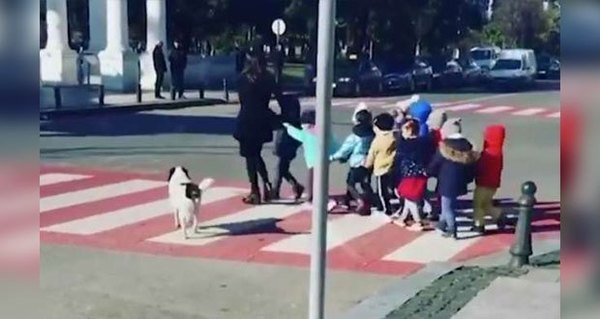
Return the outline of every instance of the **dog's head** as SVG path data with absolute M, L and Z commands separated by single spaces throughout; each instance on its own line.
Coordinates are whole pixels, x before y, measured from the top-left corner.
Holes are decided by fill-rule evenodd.
M 188 170 L 185 167 L 181 166 L 175 166 L 177 167 L 172 167 L 169 171 L 168 180 L 169 182 L 174 181 L 191 181 Z

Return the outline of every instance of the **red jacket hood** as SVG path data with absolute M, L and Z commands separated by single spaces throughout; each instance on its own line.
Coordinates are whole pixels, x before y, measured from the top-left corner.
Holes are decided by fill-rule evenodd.
M 499 124 L 497 125 L 493 125 L 486 127 L 484 134 L 484 151 L 495 153 L 502 153 L 502 150 L 504 143 L 506 133 L 505 127 Z

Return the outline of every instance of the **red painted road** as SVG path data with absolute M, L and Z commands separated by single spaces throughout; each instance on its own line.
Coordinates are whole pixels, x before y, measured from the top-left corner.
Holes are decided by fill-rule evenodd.
M 40 172 L 40 239 L 42 243 L 64 244 L 114 250 L 183 257 L 208 258 L 307 267 L 309 263 L 308 247 L 310 227 L 310 207 L 290 205 L 251 207 L 241 203 L 245 184 L 218 181 L 213 188 L 215 193 L 224 194 L 228 191 L 236 190 L 225 198 L 218 198 L 202 206 L 199 218 L 201 222 L 200 237 L 183 242 L 179 232 L 169 235 L 175 231 L 169 207 L 166 202 L 167 194 L 164 174 L 137 174 L 78 168 L 42 166 Z M 514 236 L 509 232 L 455 241 L 442 240 L 431 232 L 419 233 L 408 231 L 386 222 L 337 212 L 329 216 L 329 233 L 328 268 L 333 269 L 385 274 L 406 275 L 416 271 L 439 255 L 442 261 L 462 261 L 507 249 Z M 536 238 L 558 238 L 560 226 L 560 205 L 553 202 L 540 207 L 544 212 L 540 213 L 533 227 Z

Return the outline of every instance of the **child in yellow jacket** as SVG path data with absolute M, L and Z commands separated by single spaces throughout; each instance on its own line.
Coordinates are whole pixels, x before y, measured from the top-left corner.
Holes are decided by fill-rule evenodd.
M 396 152 L 396 141 L 394 134 L 395 119 L 390 113 L 383 113 L 374 118 L 373 124 L 376 136 L 371 145 L 364 166 L 373 171 L 373 175 L 375 176 L 377 200 L 375 202 L 378 212 L 384 213 L 388 216 L 392 214 L 392 209 L 390 203 L 391 195 L 394 184 L 393 166 Z

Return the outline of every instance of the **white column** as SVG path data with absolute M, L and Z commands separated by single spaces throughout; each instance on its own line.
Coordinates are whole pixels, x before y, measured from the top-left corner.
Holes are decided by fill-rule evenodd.
M 46 82 L 67 83 L 73 84 L 77 83 L 77 56 L 76 52 L 70 49 L 68 43 L 68 33 L 67 10 L 66 0 L 47 0 L 47 11 L 46 15 L 47 27 L 47 43 L 45 48 L 40 51 L 40 74 L 42 81 Z
M 142 77 L 141 84 L 144 89 L 153 89 L 156 76 L 153 65 L 152 52 L 156 44 L 161 40 L 164 44 L 163 49 L 166 57 L 168 48 L 167 37 L 167 21 L 166 0 L 146 0 L 147 26 L 147 36 L 146 51 L 142 56 Z M 168 74 L 166 74 L 165 84 L 168 84 Z
M 129 48 L 128 41 L 128 29 L 127 0 L 106 0 L 106 35 L 107 41 L 106 48 L 97 55 L 100 61 L 100 70 L 102 77 L 102 81 L 107 89 L 112 90 L 126 92 L 131 92 L 135 90 L 137 79 L 137 55 Z

